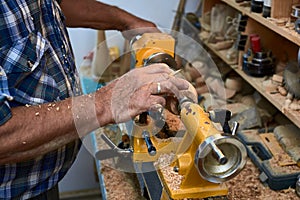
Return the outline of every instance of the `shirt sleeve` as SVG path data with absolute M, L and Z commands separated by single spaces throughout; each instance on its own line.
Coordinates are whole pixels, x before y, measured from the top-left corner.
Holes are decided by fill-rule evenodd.
M 1 66 L 0 67 L 0 125 L 2 125 L 12 117 L 12 115 L 10 107 L 8 101 L 11 100 L 12 100 L 12 98 L 9 93 L 8 88 L 7 78 L 6 74 Z

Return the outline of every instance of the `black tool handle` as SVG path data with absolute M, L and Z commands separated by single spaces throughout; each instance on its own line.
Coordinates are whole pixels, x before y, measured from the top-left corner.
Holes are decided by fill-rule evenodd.
M 145 142 L 146 144 L 149 155 L 153 156 L 156 155 L 156 149 L 153 144 L 150 137 L 149 138 L 149 133 L 146 131 L 143 132 Z

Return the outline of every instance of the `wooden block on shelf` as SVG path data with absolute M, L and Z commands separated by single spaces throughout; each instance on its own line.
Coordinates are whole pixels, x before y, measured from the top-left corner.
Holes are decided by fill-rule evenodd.
M 279 74 L 275 74 L 272 76 L 272 80 L 281 84 L 283 83 L 283 76 Z
M 274 18 L 289 18 L 291 13 L 292 9 L 293 0 L 274 0 L 272 1 L 271 12 L 271 17 Z

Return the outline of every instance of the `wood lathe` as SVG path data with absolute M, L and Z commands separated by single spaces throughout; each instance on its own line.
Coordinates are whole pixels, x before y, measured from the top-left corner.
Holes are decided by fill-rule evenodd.
M 228 191 L 225 185 L 222 183 L 236 176 L 242 169 L 246 163 L 247 152 L 244 146 L 235 135 L 238 127 L 238 123 L 234 123 L 233 129 L 229 126 L 228 122 L 231 116 L 231 112 L 227 110 L 214 110 L 207 112 L 196 102 L 186 97 L 178 100 L 178 104 L 179 118 L 184 125 L 185 131 L 181 134 L 177 133 L 176 138 L 161 139 L 157 137 L 157 133 L 164 128 L 166 120 L 164 119 L 163 112 L 155 112 L 149 111 L 138 116 L 133 120 L 127 123 L 127 133 L 130 139 L 129 145 L 123 148 L 115 144 L 106 136 L 102 135 L 103 140 L 112 148 L 105 150 L 99 150 L 96 154 L 96 158 L 101 160 L 113 157 L 119 157 L 124 163 L 123 170 L 131 168 L 137 173 L 140 178 L 141 187 L 146 189 L 148 193 L 149 199 L 157 200 L 170 199 L 198 199 L 212 197 L 226 197 Z M 172 36 L 164 33 L 146 33 L 134 40 L 131 45 L 133 50 L 132 55 L 136 67 L 146 66 L 152 63 L 166 63 L 172 68 L 176 68 L 175 55 L 175 41 Z M 218 130 L 215 126 L 215 122 L 222 124 L 222 130 Z M 166 155 L 169 160 L 162 160 Z

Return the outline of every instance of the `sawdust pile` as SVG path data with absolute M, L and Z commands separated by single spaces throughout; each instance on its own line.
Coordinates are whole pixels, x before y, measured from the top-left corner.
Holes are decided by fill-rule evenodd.
M 104 178 L 106 192 L 106 196 L 108 200 L 141 200 L 145 199 L 145 198 L 141 196 L 141 192 L 137 178 L 135 174 L 123 172 L 109 167 L 108 166 L 104 166 L 101 171 L 102 174 Z
M 104 181 L 104 185 L 106 192 L 105 196 L 109 200 L 144 200 L 145 198 L 141 196 L 141 190 L 135 173 L 124 172 L 124 171 L 119 169 L 114 158 L 103 160 L 101 162 L 101 167 L 100 171 Z M 96 133 L 96 137 L 99 142 L 98 145 L 98 149 L 107 149 L 111 148 L 100 138 L 103 130 L 107 136 L 108 135 L 111 140 L 114 141 L 116 140 L 116 133 L 108 129 L 103 129 Z
M 162 154 L 156 162 L 154 162 L 154 166 L 158 169 L 160 169 L 161 172 L 164 176 L 166 183 L 169 187 L 169 188 L 173 190 L 177 190 L 180 189 L 180 185 L 184 176 L 180 175 L 176 172 L 173 169 L 170 165 L 175 156 L 175 154 L 171 154 L 173 153 L 169 154 Z
M 249 159 L 244 169 L 234 178 L 226 182 L 229 189 L 228 199 L 233 200 L 252 200 L 256 199 L 261 200 L 271 200 L 269 199 L 278 200 L 295 200 L 300 199 L 296 194 L 294 189 L 290 188 L 285 190 L 276 191 L 272 190 L 268 187 L 263 185 L 260 181 L 258 177 L 260 173 L 254 164 Z
M 268 187 L 264 185 L 260 182 L 259 177 L 260 172 L 249 158 L 246 165 L 242 171 L 234 178 L 230 180 L 225 183 L 229 190 L 228 197 L 227 195 L 228 200 L 271 200 L 269 199 L 278 200 L 295 200 L 300 199 L 295 193 L 295 189 L 291 188 L 285 190 L 277 191 L 272 190 Z M 107 199 L 112 200 L 145 200 L 141 193 L 141 189 L 138 182 L 136 174 L 132 173 L 127 173 L 116 169 L 115 162 L 114 164 L 113 159 L 109 159 L 101 162 L 101 173 L 104 179 Z M 171 156 L 167 159 L 165 158 L 156 163 L 156 167 L 160 166 L 166 170 L 161 169 L 163 173 L 173 172 L 171 178 L 178 180 L 176 181 L 169 180 L 168 182 L 172 185 L 173 189 L 178 189 L 178 185 L 179 185 L 183 177 L 178 177 L 176 172 L 175 174 L 172 168 L 166 168 L 169 167 L 165 164 L 170 164 Z M 98 144 L 100 148 L 107 145 L 103 144 Z M 96 134 L 98 140 L 100 135 Z M 106 130 L 105 132 L 109 135 Z
M 271 200 L 269 199 L 278 200 L 295 200 L 300 199 L 296 194 L 294 189 L 290 188 L 285 190 L 277 191 L 272 190 L 266 186 L 263 185 L 258 178 L 259 172 L 258 170 L 250 160 L 248 160 L 246 165 L 239 175 L 232 179 L 226 182 L 226 184 L 229 190 L 228 197 L 227 195 L 228 200 Z M 135 174 L 126 173 L 107 167 L 101 169 L 105 182 L 105 186 L 107 193 L 107 199 L 114 200 L 126 200 L 130 199 L 135 200 L 141 200 L 146 199 L 141 196 L 140 188 Z M 174 188 L 175 189 L 176 185 L 175 183 Z

